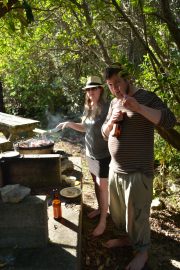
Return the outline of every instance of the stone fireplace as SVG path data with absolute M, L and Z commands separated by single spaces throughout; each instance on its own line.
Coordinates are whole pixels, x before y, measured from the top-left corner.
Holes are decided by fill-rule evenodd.
M 2 158 L 0 164 L 1 185 L 14 184 L 20 184 L 24 186 L 30 187 L 32 191 L 41 188 L 45 188 L 50 187 L 57 186 L 61 185 L 61 155 L 57 154 L 29 154 L 27 155 L 19 155 L 15 157 L 9 158 Z

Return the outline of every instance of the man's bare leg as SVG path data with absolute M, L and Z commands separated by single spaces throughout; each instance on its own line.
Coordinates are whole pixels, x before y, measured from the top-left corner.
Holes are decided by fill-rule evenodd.
M 93 229 L 92 235 L 95 237 L 102 235 L 104 233 L 106 226 L 106 222 L 104 221 L 105 222 L 98 223 L 98 224 L 94 230 Z
M 125 270 L 142 270 L 146 263 L 148 259 L 148 255 L 147 251 L 142 251 L 144 252 L 137 252 L 135 255 L 135 256 L 131 262 L 126 266 Z M 122 247 L 131 246 L 131 242 L 128 236 L 123 236 L 123 237 L 116 239 L 112 239 L 103 244 L 103 246 L 109 248 Z
M 88 215 L 88 218 L 92 219 L 98 216 L 99 214 L 100 216 L 100 209 L 95 209 L 97 210 L 94 210 L 89 213 L 88 213 L 87 217 Z
M 111 248 L 120 247 L 131 246 L 131 242 L 128 236 L 122 236 L 121 238 L 108 240 L 107 242 L 103 244 L 104 247 Z
M 144 252 L 138 252 L 136 253 L 134 258 L 133 259 L 127 266 L 125 269 L 126 270 L 142 270 L 146 263 L 148 259 L 148 252 L 146 251 L 142 251 Z

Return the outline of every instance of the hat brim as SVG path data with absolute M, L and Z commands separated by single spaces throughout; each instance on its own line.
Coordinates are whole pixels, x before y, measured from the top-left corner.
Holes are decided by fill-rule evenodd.
M 97 84 L 99 85 L 90 85 L 86 86 L 83 88 L 81 89 L 85 90 L 89 88 L 94 88 L 104 86 L 101 84 Z

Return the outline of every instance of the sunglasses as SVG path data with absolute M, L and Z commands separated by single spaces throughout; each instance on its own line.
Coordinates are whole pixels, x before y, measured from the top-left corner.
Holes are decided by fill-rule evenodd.
M 89 88 L 85 89 L 86 92 L 90 91 L 94 91 L 98 90 L 98 87 L 92 87 L 94 88 Z

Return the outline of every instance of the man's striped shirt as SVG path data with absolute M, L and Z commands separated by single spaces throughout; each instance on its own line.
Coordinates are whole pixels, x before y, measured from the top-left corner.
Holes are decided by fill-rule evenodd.
M 154 155 L 154 124 L 138 113 L 127 111 L 121 104 L 119 110 L 127 112 L 122 123 L 122 132 L 120 138 L 112 137 L 110 134 L 108 140 L 108 145 L 111 156 L 111 161 L 110 166 L 114 171 L 118 173 L 122 173 L 126 174 L 139 171 L 147 175 L 153 175 Z M 167 129 L 172 128 L 175 124 L 176 120 L 174 115 L 161 100 L 157 95 L 151 92 L 141 89 L 139 89 L 133 96 L 139 103 L 155 109 L 161 110 L 162 113 L 160 121 L 157 125 Z M 115 108 L 117 103 L 117 98 L 114 98 L 111 102 L 108 114 L 104 124 L 109 120 L 112 113 L 113 108 Z

